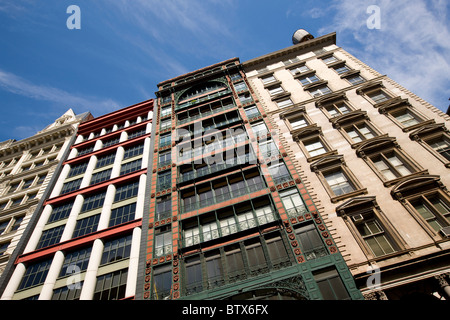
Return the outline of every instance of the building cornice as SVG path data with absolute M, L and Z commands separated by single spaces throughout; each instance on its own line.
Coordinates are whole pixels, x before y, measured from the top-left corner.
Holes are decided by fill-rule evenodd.
M 154 99 L 151 99 L 138 103 L 122 109 L 106 114 L 99 117 L 88 120 L 80 124 L 78 130 L 78 134 L 85 134 L 96 131 L 101 129 L 118 123 L 139 115 L 146 111 L 152 111 L 154 104 Z M 148 110 L 144 110 L 145 107 L 148 107 Z
M 246 69 L 248 69 L 263 62 L 271 60 L 277 58 L 299 51 L 320 45 L 321 47 L 328 43 L 329 45 L 336 44 L 336 32 L 334 32 L 329 34 L 310 40 L 279 50 L 244 62 L 243 61 L 242 66 Z

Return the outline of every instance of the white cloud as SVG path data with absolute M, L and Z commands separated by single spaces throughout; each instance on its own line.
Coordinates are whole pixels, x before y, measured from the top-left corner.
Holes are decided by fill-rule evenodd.
M 449 7 L 449 3 L 444 1 L 428 1 L 422 0 L 410 1 L 369 0 L 365 1 L 341 0 L 334 1 L 328 9 L 329 14 L 334 14 L 333 19 L 329 25 L 319 30 L 320 34 L 336 31 L 338 44 L 361 60 L 381 73 L 386 74 L 400 84 L 434 105 L 443 111 L 447 108 L 450 95 L 450 33 L 448 21 L 446 17 Z M 365 11 L 369 5 L 376 5 L 380 7 L 381 29 L 368 29 L 366 22 L 370 15 Z
M 0 88 L 15 94 L 38 100 L 40 100 L 52 102 L 64 107 L 65 111 L 69 108 L 73 108 L 82 112 L 89 111 L 95 115 L 95 113 L 103 114 L 118 109 L 118 104 L 114 101 L 110 99 L 101 99 L 94 97 L 85 97 L 77 96 L 60 89 L 48 86 L 34 84 L 12 73 L 7 72 L 0 69 Z
M 163 46 L 167 49 L 187 55 L 195 55 L 199 56 L 221 54 L 225 51 L 231 52 L 229 42 L 239 41 L 235 33 L 231 31 L 232 21 L 228 20 L 231 12 L 237 8 L 234 1 L 174 0 L 143 0 L 123 1 L 106 2 L 111 9 L 111 13 L 120 15 L 120 20 L 124 19 L 137 27 L 140 33 L 146 41 L 145 46 Z M 120 31 L 118 26 L 110 25 L 118 35 L 127 40 L 129 34 Z M 148 53 L 153 57 L 157 57 L 161 50 L 150 49 Z M 171 63 L 175 65 L 180 63 L 172 58 Z M 227 17 L 225 18 L 224 11 Z

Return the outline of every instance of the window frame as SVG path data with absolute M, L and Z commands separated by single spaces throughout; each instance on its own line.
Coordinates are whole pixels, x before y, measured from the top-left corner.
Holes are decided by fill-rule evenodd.
M 418 211 L 412 202 L 425 197 L 436 196 L 450 208 L 450 195 L 441 181 L 439 176 L 431 175 L 422 175 L 424 176 L 411 177 L 398 183 L 391 191 L 393 198 L 399 201 L 411 215 L 430 237 L 437 241 L 447 238 L 440 230 L 436 231 Z M 450 222 L 432 205 L 432 213 L 437 215 L 437 219 L 445 226 L 440 229 L 445 228 L 450 226 Z
M 378 137 L 387 137 L 387 134 L 383 134 L 381 130 L 373 123 L 367 115 L 367 112 L 363 111 L 357 110 L 338 117 L 335 117 L 332 121 L 333 126 L 340 131 L 344 138 L 348 141 L 352 148 L 356 148 L 362 144 Z M 351 128 L 355 129 L 356 126 L 356 131 L 358 137 L 361 138 L 361 141 L 354 141 L 353 137 L 349 133 L 349 129 Z M 361 132 L 361 125 L 367 128 L 374 137 L 369 138 L 365 138 L 365 134 Z
M 347 201 L 336 208 L 337 215 L 342 218 L 356 241 L 368 259 L 381 260 L 403 253 L 407 250 L 407 244 L 400 235 L 381 209 L 375 199 L 375 196 L 363 196 L 353 198 Z M 394 251 L 392 252 L 376 256 L 370 246 L 366 241 L 358 228 L 358 224 L 365 222 L 364 215 L 369 215 L 368 221 L 377 221 L 378 225 L 383 229 L 383 233 Z
M 377 137 L 360 145 L 356 150 L 357 155 L 365 161 L 366 163 L 380 179 L 387 188 L 401 180 L 411 176 L 427 173 L 414 159 L 401 149 L 394 138 L 386 137 Z M 402 175 L 388 159 L 386 165 L 391 169 L 390 172 L 396 174 L 395 178 L 390 179 L 383 174 L 375 163 L 373 158 L 380 157 L 386 161 L 387 154 L 393 154 L 411 173 Z
M 444 156 L 437 150 L 430 145 L 430 141 L 438 139 L 447 141 L 450 147 L 450 135 L 448 130 L 445 126 L 445 124 L 429 124 L 431 125 L 426 125 L 410 133 L 410 137 L 412 140 L 417 142 L 421 145 L 432 154 L 448 168 L 450 168 L 450 151 L 444 151 L 449 153 L 449 160 Z
M 357 178 L 347 166 L 344 160 L 342 155 L 330 155 L 322 158 L 318 160 L 311 164 L 311 170 L 316 173 L 316 174 L 329 196 L 332 203 L 335 203 L 348 198 L 358 195 L 367 193 L 367 188 L 363 188 L 363 187 Z M 344 176 L 352 187 L 353 191 L 338 195 L 335 194 L 325 177 L 326 174 L 332 173 L 337 171 L 340 171 Z
M 304 154 L 307 160 L 307 162 L 311 162 L 326 156 L 333 155 L 337 154 L 337 150 L 333 148 L 329 142 L 325 138 L 320 127 L 315 124 L 299 129 L 293 133 L 293 138 L 295 142 L 297 142 L 300 148 Z M 312 155 L 308 150 L 306 142 L 312 141 L 313 140 L 318 140 L 321 144 L 325 152 L 320 154 Z

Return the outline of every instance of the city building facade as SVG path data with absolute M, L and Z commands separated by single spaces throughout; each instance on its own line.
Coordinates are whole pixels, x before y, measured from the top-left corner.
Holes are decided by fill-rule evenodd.
M 32 136 L 19 141 L 9 140 L 0 143 L 0 277 L 7 265 L 39 201 L 43 197 L 45 190 L 66 150 L 70 145 L 73 137 L 80 122 L 88 118 L 90 114 L 75 115 L 73 111 L 69 110 L 44 129 Z
M 103 300 L 124 299 L 147 300 L 260 299 L 299 300 L 343 300 L 423 298 L 450 299 L 450 196 L 448 191 L 450 160 L 449 116 L 336 45 L 336 33 L 315 38 L 301 29 L 294 33 L 292 46 L 241 63 L 237 57 L 158 83 L 155 101 L 151 99 L 96 118 L 87 113 L 77 117 L 70 111 L 36 136 L 18 142 L 7 141 L 0 145 L 0 261 L 5 269 L 0 279 L 0 298 L 6 300 Z
M 143 218 L 143 242 L 141 246 L 141 262 L 136 299 L 153 300 L 186 299 L 311 299 L 362 299 L 349 270 L 303 181 L 294 166 L 291 158 L 280 144 L 266 113 L 247 81 L 239 60 L 235 58 L 159 83 L 154 123 L 153 170 L 148 173 L 151 180 L 149 216 Z
M 16 257 L 1 283 L 2 299 L 11 300 L 105 300 L 124 299 L 135 296 L 142 218 L 145 208 L 145 199 L 149 153 L 151 141 L 153 99 L 83 122 L 79 125 L 76 136 L 60 166 L 60 170 L 49 187 L 49 195 L 33 215 L 34 223 L 29 223 L 23 236 L 24 246 L 17 251 Z
M 450 182 L 450 137 L 448 132 L 450 117 L 386 76 L 371 68 L 336 44 L 336 34 L 332 33 L 316 38 L 301 29 L 294 33 L 292 46 L 242 63 L 249 83 L 273 127 L 279 136 L 279 140 L 314 200 L 318 211 L 351 271 L 359 288 L 367 299 L 403 299 L 416 297 L 450 299 L 449 275 L 450 249 L 450 199 L 448 189 Z

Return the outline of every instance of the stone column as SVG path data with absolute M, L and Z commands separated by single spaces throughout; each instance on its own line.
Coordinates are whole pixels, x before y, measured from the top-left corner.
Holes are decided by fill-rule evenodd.
M 101 213 L 97 230 L 98 231 L 108 228 L 110 216 L 111 216 L 111 208 L 114 201 L 116 191 L 116 187 L 112 184 L 108 186 L 105 197 L 104 202 Z
M 17 264 L 12 276 L 11 277 L 5 289 L 1 298 L 1 300 L 11 300 L 15 292 L 18 288 L 23 277 L 25 273 L 26 269 L 25 265 L 22 263 L 18 263 L 20 264 Z
M 125 297 L 134 296 L 136 293 L 136 289 L 137 277 L 139 261 L 140 244 L 141 234 L 141 227 L 137 227 L 133 229 L 132 238 L 132 242 L 129 260 L 128 272 L 126 289 L 125 293 Z
M 50 195 L 50 198 L 53 198 L 59 195 L 61 191 L 65 181 L 70 171 L 71 167 L 69 164 L 66 164 L 61 171 L 61 172 L 55 185 Z
M 104 247 L 102 240 L 96 239 L 93 244 L 90 260 L 86 271 L 83 285 L 82 290 L 80 294 L 80 300 L 92 300 L 94 295 L 95 288 L 97 279 L 97 274 L 101 259 Z
M 64 231 L 59 242 L 63 242 L 72 238 L 72 235 L 76 225 L 77 219 L 82 207 L 84 201 L 84 197 L 81 195 L 77 195 L 75 199 L 69 216 L 65 226 Z
M 63 253 L 61 251 L 57 251 L 54 256 L 52 263 L 50 267 L 39 297 L 39 300 L 51 300 L 53 293 L 53 289 L 56 281 L 60 273 L 65 258 Z
M 43 229 L 45 226 L 51 214 L 53 209 L 51 205 L 46 205 L 44 208 L 42 213 L 32 233 L 24 250 L 24 254 L 35 250 L 40 239 L 42 234 Z

